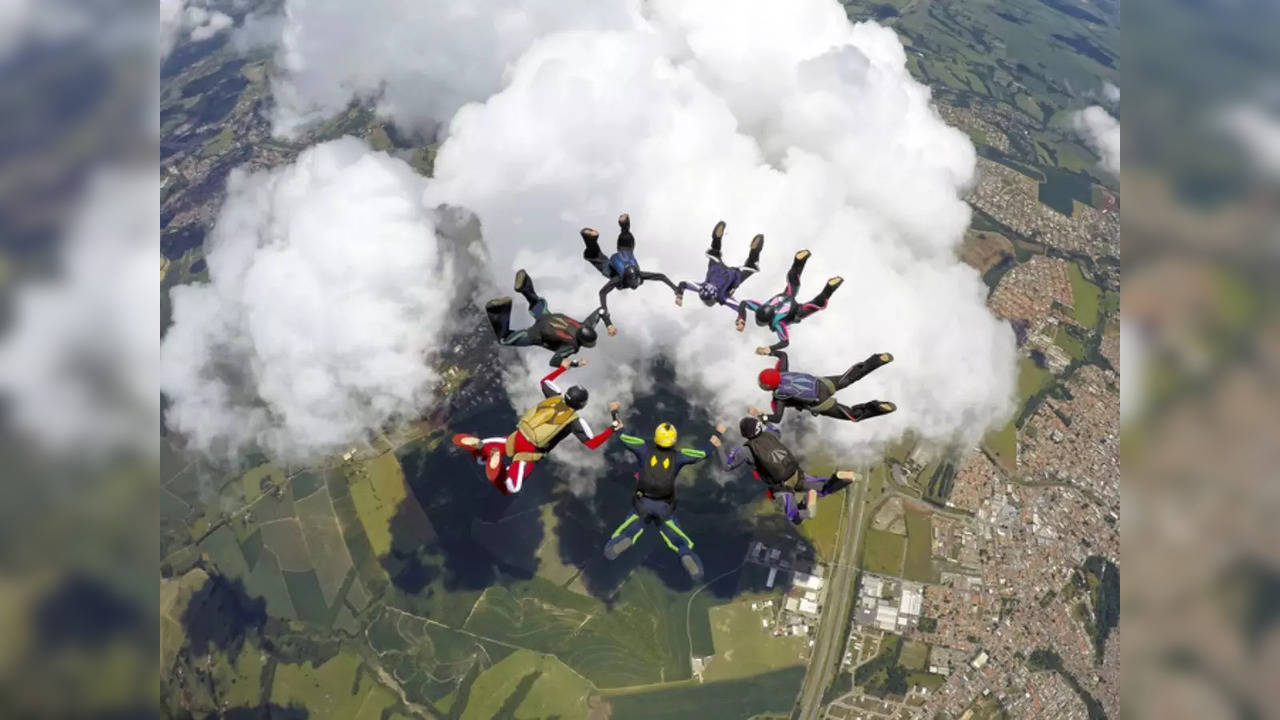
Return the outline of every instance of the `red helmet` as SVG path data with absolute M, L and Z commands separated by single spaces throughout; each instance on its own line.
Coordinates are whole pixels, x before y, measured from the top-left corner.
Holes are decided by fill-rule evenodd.
M 781 377 L 780 372 L 775 368 L 767 368 L 760 372 L 758 378 L 760 385 L 771 390 L 777 388 L 780 383 Z

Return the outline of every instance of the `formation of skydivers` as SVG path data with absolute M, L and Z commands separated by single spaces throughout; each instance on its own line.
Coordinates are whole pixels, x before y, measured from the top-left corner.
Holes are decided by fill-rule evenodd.
M 723 261 L 722 242 L 726 223 L 718 221 L 713 230 L 705 278 L 700 282 L 673 282 L 664 274 L 642 270 L 635 254 L 636 243 L 628 214 L 621 214 L 615 252 L 607 257 L 601 249 L 597 230 L 583 228 L 584 259 L 608 280 L 599 291 L 599 307 L 582 321 L 551 310 L 524 270 L 517 271 L 513 289 L 526 299 L 533 322 L 523 329 L 511 330 L 512 297 L 496 298 L 486 304 L 487 315 L 500 345 L 541 347 L 550 350 L 553 370 L 539 382 L 544 399 L 522 415 L 511 434 L 486 438 L 460 432 L 452 441 L 484 465 L 487 480 L 506 496 L 519 492 L 537 462 L 570 434 L 592 450 L 601 446 L 617 432 L 624 448 L 633 454 L 638 464 L 631 511 L 606 542 L 603 553 L 610 561 L 632 546 L 651 524 L 695 582 L 703 577 L 702 562 L 693 551 L 694 543 L 675 520 L 677 477 L 680 471 L 714 453 L 726 471 L 748 466 L 764 485 L 766 494 L 792 523 L 798 524 L 816 514 L 817 498 L 841 491 L 856 479 L 855 473 L 842 469 L 827 477 L 807 475 L 795 453 L 783 442 L 778 424 L 787 408 L 806 410 L 812 414 L 855 422 L 894 412 L 894 403 L 876 400 L 849 406 L 836 401 L 834 394 L 894 359 L 890 353 L 876 353 L 838 375 L 820 376 L 791 370 L 786 352 L 791 326 L 824 309 L 844 280 L 832 276 L 814 299 L 804 304 L 796 299 L 809 250 L 796 252 L 783 291 L 764 301 L 738 300 L 733 296 L 743 282 L 757 272 L 765 238 L 758 234 L 752 239 L 745 264 L 731 267 Z M 736 312 L 736 329 L 743 332 L 749 312 L 758 326 L 769 328 L 779 340 L 771 346 L 757 347 L 757 354 L 776 357 L 776 364 L 759 372 L 758 385 L 772 395 L 769 413 L 752 407 L 738 425 L 743 444 L 728 449 L 722 437 L 728 428 L 718 425 L 705 448 L 677 448 L 678 431 L 670 422 L 657 425 L 651 442 L 622 432 L 618 402 L 610 402 L 611 424 L 594 434 L 581 414 L 590 393 L 578 384 L 562 390 L 555 382 L 566 370 L 588 364 L 586 359 L 570 359 L 583 348 L 593 347 L 599 338 L 594 327 L 602 320 L 609 335 L 618 333 L 608 313 L 607 296 L 615 290 L 635 290 L 652 279 L 671 287 L 678 307 L 686 290 L 695 291 L 707 307 L 722 305 Z

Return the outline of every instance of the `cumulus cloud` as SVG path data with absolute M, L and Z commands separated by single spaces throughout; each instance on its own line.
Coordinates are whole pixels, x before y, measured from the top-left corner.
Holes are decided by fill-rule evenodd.
M 1074 114 L 1072 119 L 1074 127 L 1101 158 L 1100 164 L 1106 171 L 1118 176 L 1120 171 L 1120 144 L 1121 134 L 1119 122 L 1100 106 L 1094 105 Z
M 233 26 L 234 22 L 232 18 L 222 11 L 209 9 L 199 0 L 161 0 L 158 7 L 161 58 L 166 57 L 171 52 L 179 37 L 185 32 L 190 40 L 197 42 L 206 40 Z
M 974 444 L 985 430 L 1004 421 L 1013 404 L 1014 336 L 985 306 L 986 290 L 977 274 L 954 256 L 970 217 L 961 193 L 972 182 L 976 154 L 964 135 L 944 124 L 930 104 L 929 90 L 909 77 L 902 46 L 892 31 L 874 24 L 850 25 L 835 3 L 712 2 L 695 4 L 658 0 L 622 29 L 556 33 L 535 42 L 509 70 L 507 86 L 482 104 L 464 105 L 451 122 L 424 200 L 428 206 L 444 201 L 473 209 L 482 220 L 495 285 L 506 289 L 515 268 L 526 267 L 556 309 L 583 316 L 594 306 L 601 279 L 582 259 L 578 227 L 595 225 L 611 249 L 617 211 L 631 212 L 642 266 L 684 279 L 702 279 L 702 249 L 717 218 L 728 221 L 727 255 L 739 263 L 754 232 L 765 233 L 764 270 L 739 290 L 739 297 L 761 299 L 782 289 L 792 254 L 803 247 L 813 251 L 800 295 L 807 301 L 832 274 L 846 278 L 829 308 L 794 328 L 791 352 L 793 368 L 834 375 L 874 352 L 891 351 L 898 360 L 840 394 L 843 400 L 893 399 L 900 411 L 861 425 L 823 420 L 823 436 L 850 457 L 867 457 L 908 428 L 937 443 Z M 772 341 L 763 328 L 736 333 L 729 310 L 704 307 L 692 296 L 677 310 L 667 289 L 653 282 L 634 292 L 612 295 L 610 306 L 621 332 L 592 351 L 593 365 L 575 373 L 597 396 L 645 392 L 647 362 L 662 355 L 674 361 L 681 388 L 730 422 L 768 397 L 755 386 L 755 374 L 769 363 L 751 350 Z M 527 352 L 528 372 L 511 374 L 517 404 L 530 398 L 546 357 Z
M 1257 170 L 1267 177 L 1280 179 L 1280 114 L 1270 112 L 1262 103 L 1246 103 L 1235 105 L 1223 113 L 1220 121 L 1225 128 L 1246 151 Z
M 538 38 L 548 33 L 573 28 L 605 28 L 617 25 L 632 12 L 627 2 L 591 0 L 455 0 L 376 0 L 356 4 L 347 0 L 287 0 L 284 11 L 286 19 L 277 61 L 279 71 L 273 80 L 273 124 L 276 134 L 293 137 L 304 127 L 345 109 L 353 101 L 376 101 L 378 112 L 413 130 L 429 130 L 450 117 L 465 102 L 484 99 L 501 88 L 505 69 Z
M 172 322 L 161 345 L 161 387 L 168 400 L 166 422 L 195 448 L 219 457 L 257 448 L 285 461 L 307 461 L 364 438 L 369 431 L 417 416 L 429 405 L 436 378 L 428 359 L 448 321 L 444 310 L 452 293 L 452 271 L 437 242 L 434 215 L 420 204 L 425 181 L 404 162 L 374 151 L 356 139 L 344 138 L 307 149 L 288 167 L 253 173 L 234 171 L 229 180 L 227 198 L 206 245 L 209 281 L 172 289 Z
M 1103 88 L 1103 98 L 1109 103 L 1114 106 L 1120 102 L 1120 87 L 1109 81 L 1104 81 Z
M 158 343 L 155 320 L 159 313 L 159 297 L 154 289 L 159 232 L 155 211 L 160 186 L 155 168 L 105 170 L 91 182 L 63 240 L 61 269 L 54 277 L 22 286 L 16 293 L 11 327 L 0 345 L 0 385 L 10 426 L 33 440 L 44 453 L 96 461 L 123 453 L 155 460 L 159 425 L 159 403 L 155 393 Z

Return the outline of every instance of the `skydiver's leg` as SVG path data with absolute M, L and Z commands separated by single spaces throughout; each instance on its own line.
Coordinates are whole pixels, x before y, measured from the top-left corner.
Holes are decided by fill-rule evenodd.
M 535 465 L 533 461 L 518 460 L 511 463 L 507 468 L 505 478 L 493 480 L 494 485 L 505 495 L 513 495 L 521 490 L 524 483 L 532 472 Z
M 713 228 L 710 248 L 706 254 L 709 258 L 718 263 L 722 261 L 722 240 L 724 232 L 726 226 L 724 221 L 719 221 Z
M 523 269 L 517 271 L 514 286 L 515 291 L 521 294 L 526 300 L 529 306 L 530 313 L 536 318 L 547 312 L 547 304 L 544 298 L 538 295 L 531 279 Z
M 605 557 L 610 560 L 616 559 L 620 554 L 630 548 L 642 533 L 644 523 L 638 514 L 632 512 L 615 530 L 605 545 L 604 552 Z
M 837 390 L 842 389 L 861 379 L 871 372 L 893 361 L 893 356 L 889 353 L 881 353 L 872 355 L 865 360 L 854 364 L 840 376 L 828 376 L 826 379 L 832 382 Z
M 872 401 L 852 406 L 848 406 L 837 403 L 826 409 L 821 411 L 820 414 L 829 417 L 856 422 L 891 413 L 896 410 L 896 405 L 886 401 Z
M 486 312 L 492 328 L 500 344 L 506 346 L 529 346 L 535 344 L 528 334 L 528 328 L 516 330 L 510 330 L 511 298 L 504 297 L 489 301 L 486 305 Z M 535 316 L 541 313 L 534 312 Z
M 751 241 L 748 257 L 745 264 L 742 269 L 744 278 L 758 271 L 760 257 L 762 250 L 764 238 L 763 234 L 757 234 Z
M 495 437 L 493 438 L 486 438 L 482 440 L 478 459 L 484 464 L 486 478 L 501 491 L 508 495 L 502 481 L 504 466 L 504 460 L 507 437 Z
M 856 479 L 856 475 L 850 471 L 840 471 L 828 477 L 822 477 L 805 474 L 803 482 L 806 489 L 815 490 L 820 498 L 830 495 L 845 489 Z
M 788 490 L 775 490 L 773 493 L 773 501 L 782 511 L 787 518 L 794 524 L 799 524 L 804 518 L 794 493 Z
M 663 282 L 677 294 L 681 293 L 678 286 L 665 275 L 665 274 L 645 271 L 641 271 L 640 274 L 641 279 L 646 281 L 651 280 L 655 280 Z
M 793 263 L 787 275 L 787 295 L 794 295 L 799 289 L 802 273 L 809 257 L 811 253 L 806 249 L 796 252 L 793 259 Z
M 609 277 L 608 257 L 603 254 L 599 246 L 599 234 L 596 230 L 589 228 L 584 228 L 579 232 L 584 242 L 584 248 L 583 257 L 605 277 Z
M 635 246 L 635 239 L 630 230 L 630 220 L 628 214 L 624 213 L 618 217 L 618 223 L 620 229 L 616 246 L 617 250 L 621 252 L 634 252 Z
M 795 321 L 799 321 L 827 307 L 828 301 L 837 288 L 838 289 L 843 282 L 843 278 L 837 276 L 829 279 L 820 293 L 811 301 L 802 305 L 797 309 Z
M 703 568 L 700 558 L 692 551 L 694 544 L 690 537 L 680 528 L 674 516 L 665 520 L 659 527 L 659 533 L 668 547 L 677 554 L 683 567 L 693 580 L 700 580 L 703 576 Z

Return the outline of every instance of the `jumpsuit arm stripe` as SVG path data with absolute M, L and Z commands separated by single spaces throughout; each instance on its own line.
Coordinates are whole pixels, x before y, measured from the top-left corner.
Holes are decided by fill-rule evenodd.
M 542 379 L 540 385 L 545 397 L 551 397 L 561 394 L 561 390 L 553 381 L 558 377 L 567 369 L 563 367 L 558 366 Z
M 612 436 L 614 432 L 614 428 L 611 424 L 600 433 L 582 442 L 586 447 L 593 450 L 596 449 Z M 585 433 L 589 436 L 590 432 L 585 422 L 580 417 L 578 422 Z

